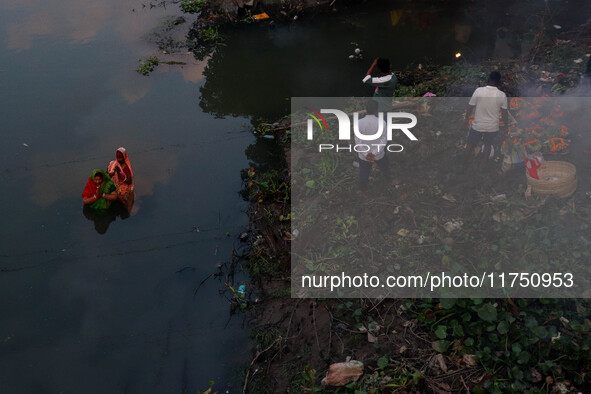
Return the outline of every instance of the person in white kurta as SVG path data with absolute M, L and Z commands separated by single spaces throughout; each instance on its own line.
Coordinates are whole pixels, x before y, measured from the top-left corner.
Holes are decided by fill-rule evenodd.
M 478 88 L 474 92 L 470 100 L 465 119 L 468 123 L 472 112 L 474 112 L 474 119 L 471 125 L 468 136 L 465 154 L 465 160 L 467 160 L 477 146 L 484 144 L 484 148 L 480 165 L 483 166 L 487 161 L 490 155 L 492 146 L 496 142 L 499 132 L 499 113 L 503 122 L 503 132 L 506 133 L 508 124 L 507 99 L 506 94 L 499 89 L 501 78 L 501 74 L 495 71 L 490 74 L 488 79 L 487 86 Z

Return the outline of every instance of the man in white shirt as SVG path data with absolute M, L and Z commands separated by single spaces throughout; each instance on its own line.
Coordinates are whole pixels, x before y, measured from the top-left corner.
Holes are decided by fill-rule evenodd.
M 474 92 L 470 100 L 465 119 L 468 124 L 472 112 L 474 111 L 474 118 L 469 131 L 465 153 L 465 160 L 467 160 L 474 151 L 474 148 L 484 144 L 480 166 L 484 166 L 489 158 L 493 144 L 495 144 L 499 133 L 499 112 L 502 116 L 503 128 L 503 133 L 507 132 L 508 121 L 507 102 L 506 94 L 499 89 L 501 78 L 501 74 L 495 71 L 489 75 L 487 86 L 478 88 Z
M 385 151 L 387 143 L 386 122 L 382 119 L 380 129 L 380 120 L 378 116 L 378 102 L 370 98 L 366 105 L 366 116 L 358 121 L 358 129 L 361 134 L 366 135 L 375 135 L 381 128 L 382 132 L 378 139 L 370 140 L 362 140 L 355 134 L 355 143 L 359 146 L 366 146 L 368 149 L 360 149 L 358 154 L 360 171 L 359 176 L 359 185 L 362 192 L 366 191 L 370 173 L 373 163 L 376 163 L 382 172 L 387 183 L 390 183 L 390 173 L 388 156 Z

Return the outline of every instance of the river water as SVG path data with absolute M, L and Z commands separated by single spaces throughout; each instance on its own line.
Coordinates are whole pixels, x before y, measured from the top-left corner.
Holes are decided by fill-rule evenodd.
M 216 389 L 239 393 L 242 373 L 253 353 L 242 314 L 231 315 L 224 277 L 215 277 L 218 265 L 230 261 L 233 248 L 241 248 L 236 236 L 247 227 L 246 204 L 240 196 L 242 168 L 274 164 L 272 144 L 254 137 L 250 123 L 260 118 L 272 119 L 288 111 L 290 96 L 331 96 L 371 94 L 360 82 L 373 56 L 389 56 L 395 69 L 430 61 L 452 63 L 458 50 L 475 59 L 490 55 L 512 57 L 529 45 L 524 31 L 499 36 L 498 29 L 513 24 L 500 21 L 509 10 L 505 8 L 492 15 L 472 3 L 468 6 L 408 8 L 389 2 L 387 7 L 367 3 L 339 13 L 311 16 L 292 24 L 241 25 L 224 34 L 224 44 L 202 62 L 180 49 L 169 58 L 156 47 L 155 32 L 162 32 L 180 13 L 178 4 L 128 0 L 99 0 L 89 3 L 72 0 L 3 0 L 0 4 L 0 180 L 3 187 L 0 200 L 0 393 L 39 392 L 191 392 L 207 389 L 209 380 L 216 380 Z M 119 146 L 127 147 L 136 175 L 136 202 L 130 218 L 94 222 L 83 215 L 80 194 L 93 168 L 105 168 Z M 186 64 L 173 66 L 161 65 L 148 78 L 135 72 L 139 59 L 154 55 Z M 169 33 L 183 36 L 189 28 L 188 21 Z M 359 46 L 366 59 L 348 59 Z

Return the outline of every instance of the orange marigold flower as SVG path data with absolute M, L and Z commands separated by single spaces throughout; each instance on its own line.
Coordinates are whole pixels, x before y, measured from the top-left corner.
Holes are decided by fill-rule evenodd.
M 521 98 L 514 97 L 516 98 L 511 98 L 510 103 L 510 107 L 514 109 L 519 109 L 520 107 L 520 103 L 524 100 Z
M 563 125 L 562 127 L 561 125 L 561 129 L 559 134 L 562 136 L 567 136 L 568 134 L 568 129 L 567 127 Z

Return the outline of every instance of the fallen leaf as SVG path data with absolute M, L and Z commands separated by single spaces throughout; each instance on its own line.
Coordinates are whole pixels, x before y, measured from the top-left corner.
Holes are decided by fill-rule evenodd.
M 455 203 L 456 201 L 456 200 L 452 195 L 448 194 L 444 194 L 442 197 L 443 199 L 452 203 Z
M 569 320 L 564 317 L 562 317 L 559 319 L 561 323 L 562 323 L 565 328 L 566 328 L 569 322 Z
M 542 376 L 535 368 L 531 367 L 530 370 L 530 371 L 532 375 L 532 381 L 533 383 L 537 383 L 541 381 L 542 380 Z
M 472 354 L 465 354 L 462 359 L 465 364 L 470 367 L 473 367 L 477 365 L 477 356 Z
M 447 373 L 448 369 L 444 358 L 443 354 L 438 354 L 434 356 L 435 361 L 437 362 L 439 367 L 442 371 L 443 373 Z
M 361 361 L 353 360 L 348 361 L 344 363 L 331 364 L 326 376 L 321 383 L 324 386 L 344 386 L 350 383 L 357 381 L 362 374 L 364 365 Z

